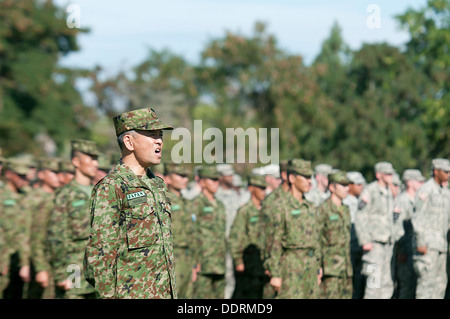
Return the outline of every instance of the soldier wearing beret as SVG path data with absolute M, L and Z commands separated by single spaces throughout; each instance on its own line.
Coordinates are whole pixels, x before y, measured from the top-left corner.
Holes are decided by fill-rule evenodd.
M 38 167 L 37 176 L 40 187 L 32 190 L 27 194 L 24 208 L 31 216 L 31 223 L 29 237 L 30 250 L 31 278 L 28 289 L 27 298 L 32 299 L 49 299 L 54 297 L 54 283 L 52 279 L 51 272 L 50 261 L 46 238 L 50 215 L 54 207 L 55 190 L 60 187 L 60 182 L 58 176 L 60 159 L 55 158 L 46 158 L 38 161 Z
M 348 206 L 343 204 L 343 199 L 348 195 L 348 185 L 350 182 L 345 172 L 339 171 L 329 175 L 329 185 L 330 197 L 318 207 L 317 213 L 318 217 L 319 232 L 320 244 L 322 252 L 322 263 L 323 275 L 321 285 L 321 298 L 328 299 L 352 299 L 352 268 L 349 242 L 350 244 L 351 229 L 350 212 Z
M 311 177 L 313 173 L 310 162 L 302 159 L 292 159 L 288 166 L 288 178 L 290 185 L 290 191 L 285 201 L 273 207 L 276 212 L 269 222 L 267 229 L 272 229 L 265 238 L 266 246 L 271 248 L 267 252 L 267 258 L 264 264 L 271 276 L 270 283 L 278 292 L 277 297 L 282 299 L 289 298 L 301 299 L 308 298 L 316 299 L 319 295 L 320 248 L 319 242 L 316 207 L 304 198 L 304 194 L 311 189 Z
M 195 216 L 192 216 L 191 202 L 181 195 L 181 190 L 186 189 L 189 178 L 190 172 L 188 168 L 185 164 L 178 164 L 171 162 L 164 164 L 164 178 L 166 183 L 171 204 L 172 218 L 172 232 L 174 240 L 174 257 L 176 261 L 175 266 L 175 270 L 177 282 L 177 290 L 178 298 L 184 299 L 188 299 L 192 297 L 192 283 L 193 249 L 193 241 L 195 222 Z
M 225 295 L 225 289 L 226 283 L 225 279 L 226 237 L 226 216 L 224 203 L 214 197 L 219 185 L 219 174 L 215 166 L 209 165 L 200 168 L 198 172 L 199 178 L 199 184 L 203 192 L 192 200 L 192 212 L 197 216 L 197 224 L 195 236 L 195 261 L 196 265 L 195 270 L 197 274 L 194 284 L 193 298 L 200 299 L 223 299 Z
M 89 201 L 92 189 L 92 180 L 95 176 L 98 166 L 97 157 L 99 153 L 95 142 L 88 140 L 79 139 L 71 141 L 71 151 L 72 163 L 75 168 L 75 178 L 59 189 L 55 197 L 54 206 L 50 219 L 47 235 L 49 246 L 52 271 L 56 287 L 55 297 L 63 299 L 77 299 L 94 298 L 93 289 L 85 280 L 82 271 L 83 257 L 89 234 Z
M 375 172 L 376 180 L 367 185 L 361 194 L 355 221 L 355 226 L 357 237 L 362 247 L 363 251 L 362 262 L 363 260 L 362 272 L 367 278 L 364 294 L 364 299 L 389 299 L 393 296 L 394 286 L 392 278 L 392 264 L 394 235 L 393 222 L 393 195 L 389 186 L 392 182 L 394 171 L 392 164 L 388 162 L 380 162 L 375 164 Z
M 28 232 L 31 218 L 22 208 L 23 200 L 30 189 L 29 182 L 26 176 L 29 172 L 29 163 L 21 158 L 8 158 L 2 171 L 5 183 L 0 194 L 0 231 L 4 234 L 6 246 L 3 250 L 3 264 L 2 275 L 0 278 L 0 290 L 3 294 L 2 299 L 20 299 L 23 295 L 24 282 L 28 282 L 30 278 Z
M 233 299 L 261 299 L 263 296 L 263 288 L 266 281 L 262 260 L 262 253 L 260 237 L 261 202 L 265 197 L 265 192 L 267 183 L 264 175 L 257 175 L 253 174 L 248 177 L 248 189 L 251 195 L 251 200 L 238 210 L 234 221 L 230 230 L 229 241 L 229 246 L 235 269 L 236 284 L 234 290 Z
M 449 227 L 448 223 L 450 208 L 450 192 L 446 185 L 448 183 L 450 171 L 450 161 L 442 158 L 432 159 L 431 171 L 432 169 L 432 176 L 420 188 L 416 193 L 415 202 L 415 212 L 412 219 L 413 230 L 416 250 L 413 257 L 414 263 L 414 268 L 417 276 L 416 299 L 440 299 L 444 298 L 448 279 L 446 269 L 446 265 L 448 249 L 448 235 Z
M 118 142 L 122 156 L 117 165 L 95 186 L 91 196 L 90 213 L 90 233 L 85 254 L 84 266 L 88 282 L 94 286 L 97 298 L 136 299 L 163 298 L 177 298 L 177 292 L 173 251 L 173 239 L 171 229 L 172 215 L 167 188 L 162 179 L 156 176 L 147 169 L 160 163 L 163 144 L 163 130 L 173 129 L 158 118 L 154 110 L 150 108 L 144 108 L 123 113 L 113 118 Z

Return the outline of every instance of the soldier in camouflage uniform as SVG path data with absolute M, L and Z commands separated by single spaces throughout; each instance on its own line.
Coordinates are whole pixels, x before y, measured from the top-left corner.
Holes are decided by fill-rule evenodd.
M 444 186 L 448 181 L 450 170 L 450 162 L 446 159 L 439 158 L 432 160 L 432 177 L 425 182 L 417 192 L 415 200 L 415 211 L 412 220 L 416 251 L 413 257 L 414 263 L 414 268 L 417 276 L 416 299 L 444 299 L 447 283 L 446 265 L 448 249 L 448 240 L 450 205 L 450 190 Z
M 323 274 L 321 285 L 321 298 L 326 299 L 352 299 L 352 268 L 350 252 L 351 221 L 349 207 L 343 204 L 343 199 L 348 195 L 348 185 L 350 182 L 345 173 L 341 171 L 329 175 L 329 185 L 330 197 L 318 207 L 317 213 L 318 217 L 319 233 L 321 249 Z
M 82 270 L 84 253 L 89 234 L 89 202 L 92 189 L 92 180 L 96 173 L 98 164 L 97 160 L 98 150 L 95 142 L 86 140 L 72 140 L 71 144 L 72 150 L 72 162 L 75 168 L 75 178 L 59 189 L 55 197 L 54 209 L 50 217 L 47 239 L 50 247 L 51 266 L 56 286 L 55 298 L 72 299 L 85 299 L 94 297 L 94 290 L 85 280 Z
M 197 220 L 197 224 L 195 238 L 195 248 L 196 275 L 193 292 L 193 298 L 200 299 L 223 299 L 224 297 L 226 283 L 225 278 L 226 238 L 226 216 L 224 204 L 213 197 L 217 191 L 219 174 L 215 166 L 203 166 L 199 171 L 199 184 L 203 192 L 192 200 L 192 212 L 196 214 Z
M 192 239 L 194 235 L 195 223 L 195 216 L 192 216 L 192 210 L 190 206 L 190 201 L 182 197 L 181 190 L 187 188 L 188 177 L 190 172 L 186 166 L 182 164 L 169 163 L 165 163 L 164 168 L 165 181 L 169 191 L 168 193 L 171 204 L 172 218 L 172 232 L 174 240 L 173 248 L 175 261 L 175 271 L 177 282 L 178 294 L 178 298 L 183 299 L 188 299 L 192 297 L 192 268 L 194 263 L 193 256 L 193 243 Z
M 291 186 L 290 191 L 285 201 L 273 206 L 274 210 L 280 212 L 273 215 L 267 228 L 274 230 L 266 236 L 266 247 L 270 247 L 265 265 L 269 271 L 271 276 L 270 283 L 278 292 L 277 298 L 283 299 L 290 298 L 319 298 L 319 274 L 321 257 L 320 253 L 319 238 L 316 209 L 313 204 L 304 199 L 304 194 L 311 189 L 311 177 L 313 173 L 310 161 L 299 159 L 292 159 L 289 164 L 288 180 Z
M 392 177 L 395 172 L 390 162 L 380 162 L 375 165 L 375 170 L 376 180 L 366 186 L 361 194 L 355 221 L 355 226 L 358 239 L 363 250 L 362 262 L 363 260 L 362 273 L 367 277 L 364 295 L 364 299 L 390 299 L 393 294 L 394 286 L 392 276 L 393 272 L 392 265 L 394 233 L 393 222 L 393 196 L 389 186 L 392 182 Z
M 48 158 L 39 161 L 37 176 L 39 181 L 40 187 L 31 191 L 27 196 L 24 208 L 32 217 L 29 240 L 30 244 L 31 280 L 29 284 L 27 298 L 32 299 L 50 299 L 54 297 L 54 284 L 51 272 L 49 253 L 46 239 L 50 215 L 54 207 L 55 190 L 61 185 L 58 177 L 59 165 L 60 160 L 55 158 Z
M 394 201 L 394 214 L 395 244 L 394 248 L 395 264 L 395 278 L 397 283 L 395 296 L 399 299 L 415 299 L 416 278 L 413 267 L 413 249 L 412 245 L 413 239 L 411 220 L 413 216 L 415 195 L 418 190 L 425 180 L 420 171 L 416 169 L 408 169 L 403 172 L 403 181 L 407 188 L 397 196 Z
M 274 236 L 270 232 L 275 231 L 267 227 L 270 225 L 270 220 L 277 211 L 272 207 L 276 204 L 278 205 L 287 198 L 290 191 L 290 185 L 288 179 L 288 168 L 289 160 L 280 160 L 279 167 L 281 181 L 280 185 L 264 198 L 261 205 L 260 232 L 259 236 L 260 236 L 261 245 L 263 252 L 263 265 L 268 257 L 267 253 L 271 248 L 271 243 L 266 240 L 266 236 Z M 275 299 L 277 292 L 272 285 L 270 285 L 268 279 L 263 290 L 263 299 Z M 266 275 L 270 278 L 270 273 L 266 268 Z
M 364 188 L 366 183 L 365 179 L 361 173 L 356 171 L 347 172 L 347 177 L 350 181 L 349 186 L 349 192 L 347 197 L 342 202 L 349 207 L 351 219 L 351 237 L 350 244 L 353 275 L 353 294 L 352 299 L 361 299 L 363 298 L 365 283 L 365 277 L 361 274 L 362 264 L 362 249 L 357 238 L 354 224 L 356 213 L 358 209 L 358 201 L 361 193 Z
M 5 179 L 5 183 L 0 192 L 0 231 L 4 233 L 5 237 L 6 247 L 4 251 L 7 269 L 1 279 L 0 288 L 3 294 L 3 299 L 21 299 L 23 296 L 24 283 L 29 282 L 30 278 L 30 270 L 29 261 L 30 249 L 28 240 L 31 217 L 22 207 L 25 196 L 30 191 L 29 182 L 25 177 L 29 169 L 28 163 L 20 159 L 14 158 L 9 158 L 2 172 Z
M 248 176 L 248 189 L 251 195 L 251 200 L 238 210 L 237 214 L 230 231 L 229 240 L 229 246 L 235 269 L 236 283 L 232 299 L 261 299 L 263 296 L 263 287 L 267 281 L 262 262 L 262 247 L 259 235 L 259 228 L 261 216 L 261 203 L 265 196 L 265 191 L 267 184 L 264 175 L 253 175 Z
M 145 108 L 127 112 L 116 116 L 113 120 L 122 157 L 110 173 L 95 186 L 91 196 L 90 221 L 91 228 L 85 255 L 84 265 L 86 278 L 94 287 L 98 298 L 123 299 L 177 298 L 177 291 L 173 250 L 173 238 L 171 230 L 171 210 L 167 187 L 163 180 L 146 169 L 160 163 L 163 144 L 163 130 L 174 129 L 160 120 L 153 109 Z

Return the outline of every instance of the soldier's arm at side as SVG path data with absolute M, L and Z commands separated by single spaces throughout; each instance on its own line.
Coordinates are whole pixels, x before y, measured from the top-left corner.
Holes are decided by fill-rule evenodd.
M 369 194 L 364 191 L 363 192 L 360 199 L 358 203 L 358 209 L 356 213 L 355 220 L 355 229 L 357 236 L 359 242 L 363 249 L 363 250 L 367 251 L 372 249 L 372 241 L 369 230 L 370 225 L 368 225 L 369 221 L 370 207 L 371 204 Z
M 114 298 L 116 287 L 117 266 L 116 259 L 118 255 L 121 238 L 120 239 L 119 231 L 121 208 L 121 200 L 114 185 L 103 183 L 97 185 L 92 194 L 91 203 L 91 226 L 89 240 L 86 249 L 84 263 L 84 269 L 86 278 L 89 283 L 94 286 L 97 294 L 99 298 Z

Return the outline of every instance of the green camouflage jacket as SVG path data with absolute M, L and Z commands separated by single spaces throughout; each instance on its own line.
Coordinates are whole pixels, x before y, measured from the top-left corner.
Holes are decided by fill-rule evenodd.
M 303 249 L 311 252 L 311 258 L 315 258 L 318 262 L 321 260 L 316 208 L 315 206 L 304 198 L 303 203 L 301 203 L 290 193 L 288 193 L 285 201 L 280 201 L 277 205 L 273 206 L 274 211 L 279 213 L 273 214 L 267 227 L 268 231 L 265 239 L 266 243 L 265 246 L 271 248 L 267 252 L 267 258 L 264 263 L 265 268 L 269 270 L 272 277 L 280 277 L 281 263 L 283 255 L 287 251 L 291 249 Z
M 205 195 L 202 193 L 192 200 L 192 212 L 196 214 L 197 220 L 197 224 L 195 236 L 194 257 L 195 262 L 201 265 L 201 274 L 225 274 L 226 239 L 225 234 L 225 225 L 226 221 L 225 208 L 222 202 L 218 200 L 214 203 L 210 202 Z
M 47 240 L 47 231 L 49 223 L 50 215 L 53 212 L 55 193 L 48 193 L 39 188 L 35 190 L 27 196 L 27 201 L 26 208 L 32 216 L 32 220 L 30 230 L 30 258 L 35 268 L 36 272 L 43 271 L 50 271 L 50 264 Z
M 172 220 L 172 232 L 174 240 L 174 248 L 180 247 L 181 248 L 187 248 L 192 247 L 193 243 L 194 225 L 194 221 L 191 212 L 190 201 L 186 199 L 181 196 L 178 196 L 169 190 L 168 193 L 171 204 Z
M 89 192 L 74 179 L 60 189 L 55 193 L 54 208 L 50 216 L 49 225 L 47 232 L 47 240 L 49 245 L 50 261 L 55 280 L 58 283 L 68 279 L 75 283 L 74 294 L 85 294 L 93 292 L 93 288 L 86 281 L 82 271 L 83 267 L 84 252 L 89 236 L 89 202 L 90 196 Z
M 338 207 L 329 198 L 319 206 L 317 211 L 320 243 L 322 258 L 323 276 L 348 277 L 352 277 L 352 268 L 350 256 L 350 250 L 351 220 L 349 208 L 345 205 Z
M 2 248 L 4 259 L 8 262 L 11 255 L 17 252 L 19 253 L 19 265 L 22 266 L 29 265 L 29 257 L 30 253 L 29 240 L 29 229 L 31 222 L 31 216 L 27 211 L 22 208 L 24 203 L 23 201 L 27 193 L 17 193 L 10 190 L 5 183 L 0 190 L 0 214 L 1 218 L 0 223 L 0 231 L 4 233 L 5 241 L 5 247 Z
M 84 262 L 87 280 L 94 286 L 98 298 L 127 298 L 131 299 L 164 298 L 177 298 L 173 251 L 173 238 L 171 230 L 171 209 L 166 187 L 162 179 L 153 175 L 138 177 L 130 168 L 120 161 L 110 173 L 96 185 L 93 191 L 91 201 L 91 229 Z
M 252 200 L 251 200 L 239 209 L 230 231 L 229 242 L 230 251 L 235 265 L 241 264 L 245 264 L 245 272 L 254 276 L 263 276 L 264 272 L 261 261 L 262 257 L 262 253 L 260 241 L 260 226 L 261 211 L 257 209 Z

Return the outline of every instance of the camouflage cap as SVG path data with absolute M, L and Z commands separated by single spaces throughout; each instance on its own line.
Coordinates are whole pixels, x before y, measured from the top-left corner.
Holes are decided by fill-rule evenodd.
M 78 139 L 76 140 L 72 140 L 71 143 L 72 151 L 78 151 L 89 155 L 98 156 L 100 153 L 97 147 L 97 146 L 96 142 L 89 140 Z
M 59 165 L 59 171 L 62 172 L 66 172 L 74 174 L 75 172 L 75 168 L 73 165 L 71 160 L 65 159 L 61 159 Z
M 205 165 L 200 168 L 198 172 L 198 176 L 201 178 L 207 178 L 214 179 L 218 179 L 220 176 L 219 172 L 217 170 L 216 166 L 210 165 Z
M 217 171 L 223 176 L 230 176 L 234 174 L 234 170 L 232 165 L 223 163 L 225 164 L 218 164 L 217 167 Z
M 375 164 L 375 172 L 377 173 L 390 174 L 394 174 L 395 172 L 395 171 L 391 163 L 389 162 L 379 162 Z
M 394 172 L 392 181 L 393 185 L 398 186 L 402 185 L 401 184 L 401 181 L 398 174 L 396 172 L 395 174 Z
M 188 176 L 192 173 L 191 172 L 187 166 L 185 164 L 181 163 L 178 164 L 173 162 L 169 162 L 164 164 L 164 175 L 172 174 L 177 174 L 183 176 Z
M 291 159 L 289 163 L 289 171 L 292 172 L 305 176 L 312 176 L 314 172 L 311 167 L 311 161 L 309 161 L 301 159 Z
M 31 167 L 28 162 L 18 158 L 8 158 L 5 163 L 4 170 L 10 170 L 20 175 L 26 175 L 29 171 Z
M 425 177 L 422 174 L 420 170 L 416 169 L 406 169 L 403 173 L 402 177 L 403 181 L 416 180 L 421 182 L 425 181 Z
M 366 184 L 366 181 L 364 177 L 360 172 L 354 171 L 349 171 L 351 172 L 347 172 L 347 177 L 350 181 L 351 184 L 363 185 Z
M 259 187 L 266 188 L 267 186 L 267 184 L 266 179 L 264 175 L 256 174 L 250 174 L 247 179 L 248 180 L 248 184 L 251 185 Z
M 442 170 L 448 172 L 450 171 L 450 162 L 448 159 L 440 158 L 435 158 L 437 159 L 433 159 L 432 162 L 431 168 L 433 169 Z
M 315 174 L 319 174 L 322 175 L 327 176 L 332 173 L 333 173 L 333 169 L 331 165 L 327 164 L 320 164 L 316 165 L 314 170 Z
M 329 183 L 337 183 L 345 186 L 351 183 L 350 179 L 347 176 L 346 172 L 342 171 L 338 171 L 333 173 L 328 176 L 329 180 Z
M 123 113 L 115 116 L 113 120 L 117 136 L 127 131 L 136 129 L 137 130 L 171 130 L 174 128 L 167 125 L 160 120 L 157 116 L 155 112 L 152 108 L 144 108 Z
M 100 154 L 98 157 L 97 162 L 98 160 L 98 169 L 105 171 L 108 171 L 112 169 L 113 165 L 107 156 Z
M 60 164 L 61 160 L 57 158 L 42 158 L 44 159 L 40 159 L 38 163 L 39 164 L 38 167 L 39 170 L 50 170 L 55 172 L 59 172 L 60 170 Z

